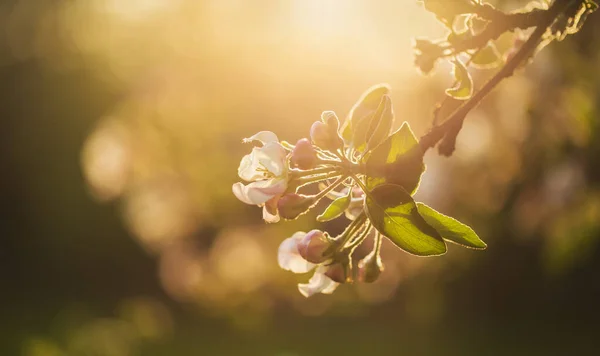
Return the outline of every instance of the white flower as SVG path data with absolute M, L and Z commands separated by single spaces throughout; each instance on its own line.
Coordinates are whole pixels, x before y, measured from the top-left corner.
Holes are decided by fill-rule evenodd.
M 309 297 L 317 293 L 328 294 L 333 293 L 339 284 L 331 279 L 324 274 L 328 271 L 328 266 L 320 265 L 315 271 L 315 272 L 307 284 L 299 284 L 298 287 L 300 293 L 306 297 Z
M 335 282 L 325 275 L 328 269 L 328 261 L 321 264 L 314 264 L 307 261 L 301 257 L 298 249 L 298 245 L 302 240 L 306 234 L 305 232 L 297 232 L 290 237 L 286 239 L 280 244 L 278 252 L 278 260 L 280 268 L 296 273 L 304 273 L 308 272 L 316 267 L 317 268 L 307 284 L 298 284 L 299 292 L 307 298 L 317 293 L 330 294 L 336 289 L 339 283 Z
M 251 153 L 243 157 L 238 170 L 238 174 L 240 178 L 250 183 L 248 184 L 236 183 L 231 187 L 234 194 L 238 199 L 247 204 L 263 207 L 263 217 L 266 222 L 276 222 L 280 219 L 277 213 L 277 201 L 282 194 L 287 188 L 288 175 L 287 152 L 279 142 L 277 137 L 273 132 L 267 131 L 261 131 L 255 135 L 244 140 L 244 142 L 261 141 L 262 147 L 254 147 Z

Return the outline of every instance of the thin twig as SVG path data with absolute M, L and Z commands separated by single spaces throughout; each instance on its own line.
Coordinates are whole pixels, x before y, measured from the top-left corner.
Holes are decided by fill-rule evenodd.
M 509 14 L 493 9 L 486 12 L 478 12 L 477 15 L 486 20 L 490 21 L 483 31 L 463 41 L 452 46 L 452 50 L 448 55 L 455 55 L 470 50 L 480 48 L 486 45 L 490 40 L 494 40 L 507 31 L 513 31 L 518 28 L 523 29 L 534 27 L 548 17 L 549 10 L 541 10 L 537 9 L 524 13 L 515 13 Z
M 446 121 L 433 127 L 428 133 L 421 137 L 420 144 L 423 152 L 436 145 L 453 126 L 461 124 L 467 114 L 474 108 L 504 79 L 511 76 L 516 68 L 534 52 L 548 28 L 555 21 L 556 17 L 568 7 L 573 0 L 556 0 L 552 5 L 550 9 L 545 12 L 543 17 L 533 33 L 517 53 L 500 69 L 496 75 L 492 78 L 478 91 L 473 96 L 450 115 Z

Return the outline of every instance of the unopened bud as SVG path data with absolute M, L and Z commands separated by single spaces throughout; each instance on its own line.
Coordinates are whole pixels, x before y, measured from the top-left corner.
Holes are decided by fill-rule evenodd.
M 340 122 L 335 112 L 331 111 L 327 111 L 322 113 L 322 121 L 326 123 L 328 127 L 331 141 L 331 148 L 329 149 L 334 149 L 343 148 L 344 142 L 342 138 L 339 133 Z
M 328 125 L 321 121 L 315 121 L 311 127 L 310 134 L 312 142 L 316 145 L 323 148 L 328 148 L 325 146 L 329 146 L 330 138 Z
M 361 260 L 358 265 L 358 277 L 359 281 L 367 283 L 372 283 L 376 281 L 384 270 L 384 266 L 381 260 L 379 253 L 376 253 L 376 251 L 372 251 L 372 252 Z
M 281 197 L 278 202 L 278 208 L 279 214 L 282 218 L 290 220 L 295 219 L 299 216 L 307 211 L 316 201 L 315 196 L 306 196 L 306 195 L 291 193 L 293 194 L 287 194 Z
M 328 125 L 330 132 L 337 134 L 340 124 L 339 120 L 335 112 L 331 111 L 324 111 L 321 115 L 321 121 Z
M 326 260 L 331 259 L 329 255 L 331 250 L 332 244 L 326 233 L 319 230 L 312 230 L 306 234 L 302 240 L 298 244 L 298 252 L 306 261 L 317 264 L 325 262 Z
M 350 260 L 350 256 L 343 256 L 346 257 L 341 260 L 336 261 L 330 265 L 325 273 L 325 275 L 331 279 L 335 282 L 340 283 L 347 283 L 352 282 L 352 265 Z
M 327 122 L 321 121 L 317 121 L 312 125 L 310 133 L 311 133 L 311 139 L 314 144 L 319 147 L 326 150 L 333 151 L 343 147 L 343 140 L 339 136 L 337 131 L 339 126 L 339 120 L 335 117 L 329 116 L 323 119 Z
M 303 170 L 307 170 L 312 168 L 315 166 L 317 159 L 317 154 L 314 148 L 308 139 L 304 138 L 298 141 L 292 151 L 291 158 L 291 164 Z

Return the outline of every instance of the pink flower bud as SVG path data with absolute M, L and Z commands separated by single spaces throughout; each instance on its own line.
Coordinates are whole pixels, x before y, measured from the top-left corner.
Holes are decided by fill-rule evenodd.
M 304 138 L 298 141 L 292 151 L 291 160 L 291 164 L 303 170 L 307 170 L 312 168 L 315 166 L 317 159 L 317 154 L 314 148 L 308 139 Z
M 368 255 L 361 260 L 358 265 L 358 277 L 359 281 L 367 283 L 371 283 L 375 282 L 383 271 L 384 267 L 379 254 L 374 251 Z
M 315 196 L 308 196 L 300 194 L 291 193 L 285 195 L 280 198 L 277 205 L 279 214 L 282 218 L 290 220 L 295 219 L 299 216 L 307 211 L 315 202 Z
M 317 264 L 323 263 L 330 258 L 332 244 L 327 235 L 328 234 L 318 230 L 312 230 L 306 234 L 302 240 L 298 244 L 298 252 L 306 261 Z
M 321 121 L 316 121 L 311 127 L 310 134 L 312 142 L 317 146 L 326 149 L 328 149 L 331 141 L 330 136 L 330 132 L 327 124 Z
M 340 124 L 339 120 L 335 112 L 331 111 L 324 111 L 321 116 L 321 120 L 328 126 L 330 133 L 333 136 L 337 135 L 338 133 L 339 128 Z
M 335 282 L 340 283 L 347 283 L 352 282 L 352 266 L 349 255 L 343 260 L 337 261 L 330 265 L 325 273 L 325 275 Z

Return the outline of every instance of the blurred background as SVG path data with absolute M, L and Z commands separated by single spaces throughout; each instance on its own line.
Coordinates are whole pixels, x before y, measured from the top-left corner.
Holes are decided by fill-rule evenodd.
M 593 14 L 580 33 L 546 47 L 529 67 L 501 84 L 467 119 L 451 159 L 430 150 L 418 200 L 472 225 L 489 247 L 485 252 L 451 246 L 442 258 L 415 258 L 386 243 L 382 249 L 386 272 L 374 285 L 342 285 L 332 296 L 301 297 L 295 284 L 308 278 L 279 270 L 276 257 L 277 245 L 295 231 L 322 228 L 335 233 L 345 227 L 344 217 L 326 224 L 316 224 L 313 212 L 297 221 L 265 225 L 260 210 L 237 201 L 231 192 L 241 157 L 251 149 L 240 140 L 262 130 L 271 130 L 292 143 L 304 136 L 323 110 L 335 110 L 342 119 L 360 94 L 370 86 L 384 81 L 392 85 L 397 127 L 407 120 L 418 137 L 429 129 L 432 108 L 452 81 L 448 64 L 440 62 L 434 75 L 421 78 L 413 66 L 411 39 L 418 36 L 437 38 L 445 35 L 442 26 L 413 0 L 15 0 L 0 2 L 0 155 L 2 164 L 0 250 L 0 354 L 33 356 L 226 355 L 535 355 L 594 354 L 599 331 L 600 301 L 600 134 L 598 116 L 600 108 L 600 23 Z M 494 2 L 508 11 L 524 6 L 527 1 Z M 475 82 L 481 84 L 491 73 L 474 70 Z

